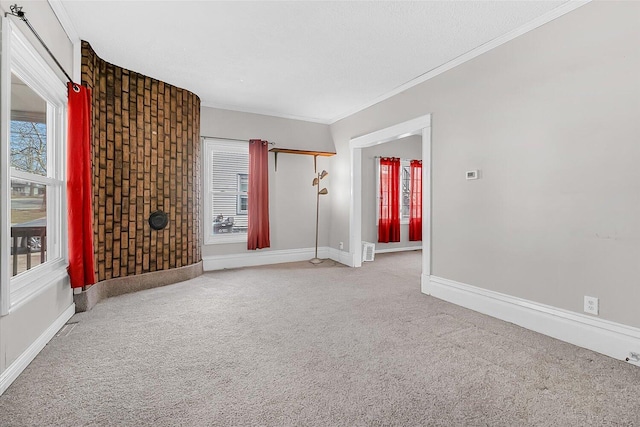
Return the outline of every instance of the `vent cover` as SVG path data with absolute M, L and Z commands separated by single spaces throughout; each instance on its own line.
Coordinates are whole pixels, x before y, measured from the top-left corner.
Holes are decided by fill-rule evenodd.
M 375 244 L 373 243 L 363 241 L 362 244 L 363 245 L 362 252 L 362 261 L 369 262 L 370 262 L 374 261 L 375 253 Z
M 163 229 L 167 226 L 168 222 L 168 216 L 165 212 L 161 211 L 154 211 L 150 216 L 148 220 L 150 227 L 155 230 L 159 230 Z

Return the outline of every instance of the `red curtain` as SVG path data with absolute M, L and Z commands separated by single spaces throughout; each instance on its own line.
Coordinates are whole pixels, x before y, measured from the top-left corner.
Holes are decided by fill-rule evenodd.
M 72 289 L 96 283 L 94 266 L 92 196 L 91 145 L 91 90 L 80 85 L 68 83 L 68 125 L 67 186 L 68 218 L 69 260 L 68 272 Z
M 400 219 L 399 196 L 400 158 L 380 158 L 380 196 L 378 234 L 378 242 L 383 243 L 396 242 L 400 242 Z
M 422 241 L 422 164 L 421 160 L 412 160 L 410 163 L 410 208 L 409 231 L 409 241 Z
M 269 220 L 268 170 L 268 142 L 256 139 L 251 139 L 249 146 L 249 170 L 248 193 L 248 225 L 247 248 L 251 250 L 266 248 L 270 246 Z

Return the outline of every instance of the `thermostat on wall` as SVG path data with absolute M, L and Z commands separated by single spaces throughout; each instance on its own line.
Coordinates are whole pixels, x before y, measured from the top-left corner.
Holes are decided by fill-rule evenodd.
M 478 170 L 472 170 L 466 172 L 466 179 L 469 180 L 473 180 L 478 179 L 479 175 Z

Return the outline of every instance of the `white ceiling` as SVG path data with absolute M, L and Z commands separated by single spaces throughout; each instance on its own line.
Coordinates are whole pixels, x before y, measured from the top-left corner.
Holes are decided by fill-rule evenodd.
M 189 90 L 200 96 L 203 105 L 329 123 L 365 107 L 432 70 L 480 46 L 517 29 L 557 8 L 567 1 L 544 1 L 316 2 L 297 1 L 279 2 L 147 1 L 79 1 L 59 0 L 79 38 L 89 41 L 98 55 L 107 61 Z

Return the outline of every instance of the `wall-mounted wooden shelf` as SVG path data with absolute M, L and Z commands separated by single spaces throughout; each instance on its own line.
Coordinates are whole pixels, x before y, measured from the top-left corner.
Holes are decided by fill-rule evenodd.
M 277 172 L 277 159 L 278 153 L 294 154 L 299 155 L 310 155 L 314 157 L 314 172 L 318 173 L 317 172 L 317 157 L 320 156 L 326 157 L 333 156 L 337 153 L 331 152 L 316 151 L 302 150 L 293 149 L 277 148 L 273 148 L 268 151 L 274 152 L 275 159 L 275 169 Z

